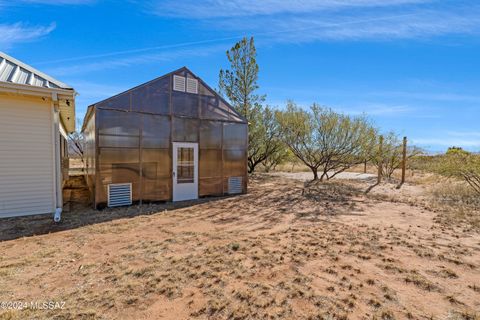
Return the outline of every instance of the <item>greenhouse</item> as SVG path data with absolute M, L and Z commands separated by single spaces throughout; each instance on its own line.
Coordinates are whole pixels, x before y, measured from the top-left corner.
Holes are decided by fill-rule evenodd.
M 179 201 L 195 199 L 201 197 L 245 193 L 247 189 L 247 157 L 248 125 L 246 120 L 220 96 L 199 78 L 185 67 L 107 99 L 89 106 L 84 121 L 82 129 L 85 139 L 85 165 L 86 179 L 96 208 L 130 205 L 134 202 L 169 201 Z

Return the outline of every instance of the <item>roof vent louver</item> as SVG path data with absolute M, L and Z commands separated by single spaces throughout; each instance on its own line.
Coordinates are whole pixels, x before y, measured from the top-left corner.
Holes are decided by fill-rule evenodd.
M 185 92 L 185 85 L 186 87 L 185 81 L 186 81 L 185 77 L 181 77 L 181 76 L 174 75 L 173 78 L 173 90 L 178 91 Z
M 229 177 L 228 180 L 228 194 L 237 194 L 242 193 L 243 178 L 241 177 Z
M 187 78 L 186 90 L 188 93 L 192 93 L 197 94 L 198 92 L 198 80 L 196 79 L 191 78 Z
M 108 207 L 114 207 L 132 205 L 132 183 L 122 183 L 120 184 L 108 184 Z

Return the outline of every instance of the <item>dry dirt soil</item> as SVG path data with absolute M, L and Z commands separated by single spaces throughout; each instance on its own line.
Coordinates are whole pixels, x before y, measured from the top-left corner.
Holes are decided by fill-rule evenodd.
M 0 301 L 44 301 L 65 302 L 63 309 L 42 309 L 28 308 L 20 311 L 0 309 L 0 319 L 480 319 L 480 237 L 477 231 L 465 226 L 442 224 L 438 218 L 441 212 L 433 212 L 415 203 L 415 197 L 422 197 L 422 191 L 407 185 L 399 191 L 388 185 L 379 186 L 368 194 L 364 193 L 369 182 L 334 182 L 306 185 L 301 181 L 275 176 L 262 175 L 251 179 L 248 194 L 230 198 L 208 199 L 185 208 L 175 208 L 171 204 L 100 211 L 78 208 L 64 214 L 64 224 L 52 226 L 51 217 L 41 217 L 3 220 L 0 230 Z

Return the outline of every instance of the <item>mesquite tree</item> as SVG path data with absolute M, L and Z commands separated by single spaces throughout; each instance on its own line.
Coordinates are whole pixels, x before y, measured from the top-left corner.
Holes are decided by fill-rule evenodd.
M 314 122 L 311 113 L 300 108 L 293 102 L 289 100 L 285 111 L 277 111 L 276 115 L 280 128 L 281 135 L 284 142 L 289 147 L 293 154 L 311 170 L 314 176 L 314 180 L 318 180 L 318 169 L 322 162 L 322 157 L 318 147 L 314 131 Z
M 276 112 L 283 140 L 297 157 L 308 167 L 313 171 L 314 179 L 327 180 L 355 165 L 363 162 L 366 149 L 372 148 L 375 142 L 375 128 L 363 117 L 354 117 L 338 113 L 328 108 L 323 108 L 315 104 L 308 111 L 300 108 L 293 102 L 289 102 L 285 111 Z
M 296 160 L 296 157 L 295 159 L 291 159 L 292 154 L 290 150 L 286 145 L 282 143 L 283 147 L 279 148 L 277 152 L 274 153 L 269 157 L 262 162 L 263 166 L 264 166 L 265 172 L 269 172 L 272 170 L 276 170 L 277 166 L 287 162 L 287 161 L 291 160 Z M 292 165 L 294 165 L 294 162 L 292 161 Z
M 254 111 L 255 115 L 251 117 L 252 120 L 249 125 L 249 136 L 248 169 L 249 173 L 253 172 L 258 164 L 267 162 L 266 163 L 279 161 L 278 156 L 285 147 L 284 143 L 280 140 L 278 123 L 275 117 L 274 111 L 269 106 Z
M 381 165 L 381 174 L 387 178 L 391 178 L 395 170 L 400 169 L 402 165 L 403 159 L 403 144 L 402 140 L 398 135 L 393 132 L 389 132 L 386 136 L 385 134 L 384 137 L 381 150 L 382 150 L 381 154 L 378 154 L 379 147 L 378 142 L 378 137 L 376 144 L 372 149 L 373 150 L 372 155 L 370 159 L 373 164 L 377 169 Z M 407 149 L 407 159 L 420 155 L 424 152 L 420 148 L 413 146 L 409 146 Z
M 470 153 L 465 151 L 459 152 L 450 152 L 437 158 L 435 169 L 438 173 L 448 176 L 460 178 L 467 182 L 472 189 L 478 194 L 480 195 L 480 155 Z

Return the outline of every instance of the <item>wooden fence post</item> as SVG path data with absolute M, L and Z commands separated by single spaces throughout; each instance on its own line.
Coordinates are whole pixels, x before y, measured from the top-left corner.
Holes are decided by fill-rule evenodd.
M 402 174 L 401 183 L 402 185 L 405 181 L 406 171 L 407 153 L 407 137 L 404 137 L 403 140 L 403 149 L 402 166 Z
M 380 135 L 379 140 L 379 148 L 378 153 L 379 151 L 378 157 L 379 155 L 378 162 L 378 169 L 377 184 L 380 184 L 382 179 L 383 159 L 383 141 L 384 139 L 383 135 Z

